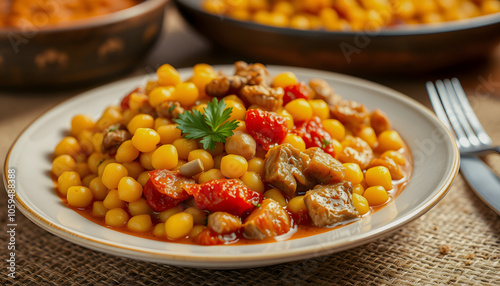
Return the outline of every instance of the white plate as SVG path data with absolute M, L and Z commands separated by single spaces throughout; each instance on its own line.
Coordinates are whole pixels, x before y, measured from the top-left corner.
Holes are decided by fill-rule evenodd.
M 199 246 L 149 240 L 125 234 L 99 225 L 89 221 L 64 205 L 54 191 L 49 174 L 51 169 L 51 155 L 56 145 L 70 127 L 71 118 L 76 114 L 83 113 L 99 118 L 106 106 L 119 103 L 122 97 L 137 86 L 144 84 L 146 77 L 142 76 L 113 83 L 90 91 L 70 99 L 54 107 L 36 120 L 20 135 L 7 156 L 4 171 L 5 178 L 10 167 L 16 169 L 16 206 L 31 220 L 44 229 L 73 243 L 99 251 L 136 259 L 182 266 L 213 268 L 236 268 L 264 266 L 325 255 L 355 247 L 384 236 L 424 214 L 445 195 L 458 171 L 459 163 L 459 153 L 450 134 L 431 112 L 415 101 L 391 89 L 363 80 L 333 73 L 299 68 L 272 66 L 268 69 L 273 75 L 286 70 L 294 72 L 301 80 L 306 81 L 311 78 L 324 78 L 344 97 L 364 103 L 369 109 L 380 108 L 385 111 L 413 153 L 414 161 L 413 175 L 405 190 L 394 200 L 381 210 L 352 224 L 321 234 L 293 240 L 244 246 Z M 183 69 L 180 74 L 186 79 L 191 73 L 191 69 Z M 233 71 L 232 66 L 218 66 L 217 70 Z

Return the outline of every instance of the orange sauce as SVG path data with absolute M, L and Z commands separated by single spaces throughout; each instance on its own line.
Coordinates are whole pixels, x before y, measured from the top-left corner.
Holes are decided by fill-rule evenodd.
M 87 219 L 102 226 L 130 235 L 138 237 L 160 241 L 171 242 L 186 244 L 196 244 L 192 238 L 183 238 L 172 241 L 165 239 L 158 238 L 152 234 L 152 230 L 145 233 L 141 233 L 133 232 L 127 229 L 126 226 L 119 228 L 107 226 L 105 223 L 104 218 L 99 218 L 92 215 L 90 207 L 85 209 L 71 207 L 67 203 L 66 198 L 60 196 L 61 200 L 68 206 Z M 394 180 L 393 189 L 388 191 L 389 199 L 385 204 L 378 206 L 370 207 L 370 211 L 362 216 L 369 216 L 383 208 L 388 203 L 396 198 L 404 189 L 410 180 L 413 169 L 413 163 L 411 154 L 409 148 L 405 145 L 402 153 L 406 161 L 406 165 L 400 167 L 405 177 L 395 182 Z M 356 221 L 360 219 L 348 221 L 332 227 L 318 227 L 307 225 L 300 225 L 293 228 L 289 234 L 282 235 L 284 236 L 294 233 L 287 239 L 297 239 L 327 232 L 341 227 Z M 276 238 L 269 238 L 261 240 L 255 240 L 247 239 L 243 237 L 239 237 L 237 241 L 233 242 L 227 245 L 244 245 L 276 242 Z M 53 179 L 56 191 L 57 189 L 57 180 Z M 153 223 L 160 223 L 157 221 Z

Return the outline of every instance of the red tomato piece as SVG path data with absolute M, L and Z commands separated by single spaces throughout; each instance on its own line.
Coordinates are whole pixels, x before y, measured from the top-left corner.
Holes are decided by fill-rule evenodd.
M 194 180 L 183 177 L 178 171 L 160 170 L 155 170 L 148 173 L 150 178 L 142 189 L 148 203 L 154 211 L 164 211 L 177 205 L 191 196 L 182 188 L 187 184 L 193 184 Z
M 304 98 L 302 99 L 308 100 L 310 97 L 310 92 L 307 86 L 304 82 L 299 82 L 299 83 L 291 85 L 284 87 L 284 90 L 283 105 L 285 105 L 289 102 L 295 99 Z
M 286 125 L 286 119 L 283 117 L 276 114 L 276 113 L 264 111 L 259 109 L 251 109 L 247 111 L 245 120 L 246 128 L 248 132 L 256 141 L 256 142 L 264 147 L 267 151 L 272 145 L 281 143 L 288 133 L 288 129 Z
M 292 132 L 293 133 L 303 138 L 307 148 L 315 147 L 319 147 L 323 149 L 327 153 L 335 157 L 335 153 L 332 143 L 331 145 L 332 139 L 329 133 L 324 130 L 321 121 L 318 117 L 314 117 L 307 121 L 297 124 Z
M 131 95 L 135 92 L 139 92 L 140 90 L 140 88 L 136 88 L 128 94 L 128 95 L 123 98 L 120 105 L 122 110 L 126 110 L 130 108 L 129 103 Z
M 185 185 L 184 187 L 188 193 L 194 196 L 197 207 L 203 210 L 207 210 L 213 212 L 222 211 L 241 216 L 254 208 L 262 201 L 263 194 L 250 189 L 239 180 L 235 179 L 219 179 L 200 184 Z
M 215 232 L 209 229 L 204 229 L 195 237 L 195 241 L 199 244 L 204 245 L 219 245 L 221 244 L 232 243 L 238 240 L 238 238 L 236 234 L 235 233 L 223 235 Z
M 155 211 L 160 212 L 174 207 L 183 201 L 179 199 L 174 199 L 166 195 L 159 192 L 150 179 L 146 183 L 143 188 L 143 192 L 145 196 L 147 202 L 150 207 Z

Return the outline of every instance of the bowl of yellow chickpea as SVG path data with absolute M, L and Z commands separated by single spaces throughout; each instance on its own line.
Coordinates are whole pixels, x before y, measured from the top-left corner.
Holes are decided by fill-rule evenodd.
M 428 211 L 445 195 L 458 171 L 459 157 L 457 148 L 447 130 L 432 113 L 415 101 L 397 92 L 374 83 L 335 73 L 299 68 L 240 62 L 230 66 L 211 66 L 204 63 L 180 70 L 168 64 L 160 65 L 154 78 L 137 77 L 116 82 L 84 93 L 54 107 L 34 122 L 20 135 L 7 155 L 4 171 L 6 190 L 20 211 L 42 228 L 72 242 L 92 249 L 126 257 L 175 265 L 211 268 L 237 268 L 262 266 L 325 255 L 361 245 L 391 232 Z
M 92 0 L 88 1 L 78 0 L 61 1 L 53 0 L 38 1 L 28 0 L 10 0 L 0 5 L 0 87 L 12 89 L 45 89 L 70 88 L 81 85 L 103 81 L 132 70 L 145 56 L 157 40 L 163 27 L 164 9 L 169 0 Z
M 500 28 L 500 0 L 467 1 L 457 0 L 446 1 L 436 0 L 341 0 L 337 1 L 325 0 L 282 0 L 278 1 L 256 0 L 176 0 L 177 7 L 188 23 L 217 46 L 240 54 L 255 60 L 263 60 L 270 63 L 310 67 L 328 70 L 360 74 L 370 74 L 382 72 L 398 73 L 402 72 L 417 73 L 449 67 L 459 63 L 476 61 L 487 56 L 500 41 L 495 31 Z

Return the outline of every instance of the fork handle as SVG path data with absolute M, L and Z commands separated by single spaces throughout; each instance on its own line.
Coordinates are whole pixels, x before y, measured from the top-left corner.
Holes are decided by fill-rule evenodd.
M 497 147 L 478 148 L 480 149 L 472 150 L 464 150 L 460 151 L 460 154 L 463 155 L 473 155 L 480 156 L 488 154 L 494 152 L 500 154 L 500 146 L 495 146 Z

